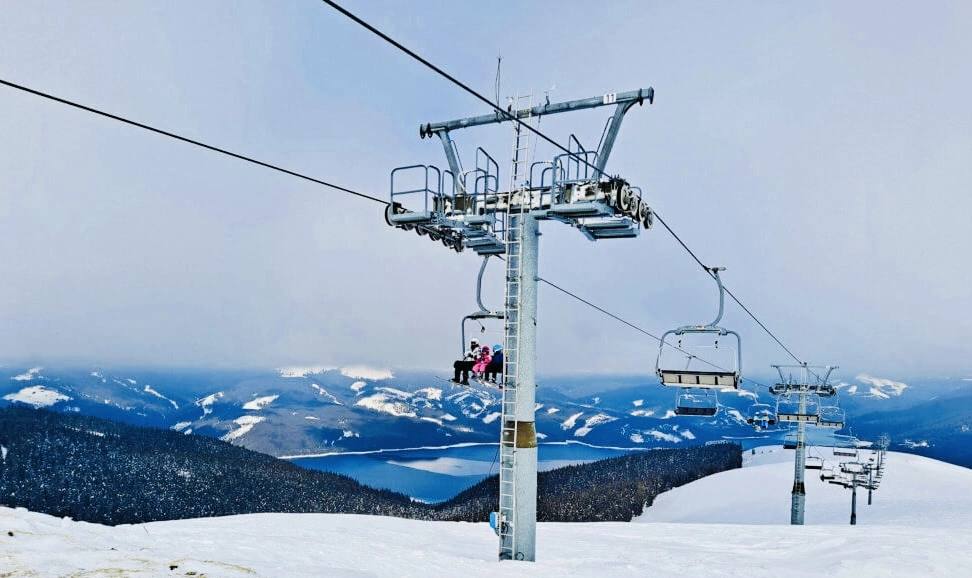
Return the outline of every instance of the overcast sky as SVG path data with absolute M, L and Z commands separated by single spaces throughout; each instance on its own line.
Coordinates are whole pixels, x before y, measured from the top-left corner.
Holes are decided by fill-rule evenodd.
M 653 86 L 655 103 L 632 109 L 626 116 L 607 170 L 644 189 L 646 200 L 706 264 L 726 267 L 724 283 L 797 357 L 815 364 L 839 364 L 844 380 L 861 371 L 885 377 L 972 376 L 972 114 L 967 101 L 972 89 L 972 4 L 965 2 L 775 2 L 345 1 L 344 6 L 492 99 L 498 56 L 502 56 L 500 97 L 549 90 L 553 102 Z M 309 364 L 447 369 L 459 350 L 459 319 L 476 309 L 475 285 L 480 259 L 385 225 L 380 205 L 0 86 L 0 361 L 8 364 L 72 362 L 174 366 L 263 367 Z M 321 2 L 4 2 L 0 10 L 0 78 L 197 139 L 385 199 L 391 168 L 418 163 L 447 166 L 438 140 L 420 140 L 418 125 L 490 112 L 481 103 Z M 590 242 L 568 226 L 542 223 L 540 275 L 656 335 L 678 325 L 711 322 L 719 303 L 715 285 L 668 232 L 658 226 L 635 239 Z M 539 372 L 653 373 L 657 341 L 541 284 L 539 299 Z M 721 324 L 743 335 L 743 372 L 765 375 L 771 364 L 795 361 L 732 302 Z M 499 161 L 505 184 L 513 129 L 506 125 L 452 133 L 467 164 L 481 145 Z M 543 118 L 540 129 L 563 142 L 571 132 L 593 149 L 609 108 Z M 498 261 L 486 273 L 485 306 L 502 308 L 502 273 Z M 536 159 L 552 158 L 554 149 L 538 144 Z M 485 338 L 500 343 L 500 329 Z

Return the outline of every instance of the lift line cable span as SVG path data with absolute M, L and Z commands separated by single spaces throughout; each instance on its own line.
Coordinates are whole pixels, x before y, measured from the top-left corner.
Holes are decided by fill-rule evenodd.
M 456 78 L 405 46 L 341 6 L 332 0 L 321 0 L 326 4 L 330 6 L 345 16 L 438 74 L 493 109 L 499 114 L 529 130 L 539 137 L 588 167 L 596 169 L 589 161 L 566 148 L 527 123 L 523 122 L 513 114 L 501 108 L 487 98 Z M 800 363 L 803 362 L 773 334 L 749 309 L 742 304 L 727 288 L 726 291 L 736 303 L 754 319 L 758 325 L 792 357 Z M 653 209 L 652 212 L 669 232 L 704 270 L 709 270 L 681 239 L 661 218 Z
M 588 306 L 630 327 L 635 330 L 661 342 L 661 338 L 642 328 L 614 314 L 591 302 L 539 276 L 538 281 L 543 283 Z M 698 360 L 712 367 L 719 369 L 723 368 L 709 361 L 697 356 L 693 356 Z M 748 381 L 757 387 L 768 387 L 761 383 L 741 375 L 741 379 Z M 681 348 L 675 345 L 667 344 L 669 346 L 684 352 Z
M 388 206 L 389 202 L 361 192 L 312 177 L 237 153 L 211 145 L 114 114 L 59 97 L 0 78 L 0 84 L 68 106 L 133 126 L 241 160 L 340 191 Z M 538 280 L 591 307 L 659 341 L 659 337 L 625 320 L 545 279 Z M 662 220 L 664 226 L 685 246 Z M 734 300 L 749 313 L 746 308 L 733 296 Z M 700 358 L 703 362 L 716 367 L 716 365 Z M 693 253 L 686 247 L 687 251 L 698 261 Z M 743 378 L 756 384 L 760 385 L 748 378 Z M 760 323 L 764 330 L 769 331 Z
M 212 151 L 276 171 L 353 195 L 377 202 L 387 206 L 390 202 L 287 169 L 195 140 L 142 123 L 84 105 L 5 80 L 0 78 L 0 84 L 98 115 L 200 147 Z

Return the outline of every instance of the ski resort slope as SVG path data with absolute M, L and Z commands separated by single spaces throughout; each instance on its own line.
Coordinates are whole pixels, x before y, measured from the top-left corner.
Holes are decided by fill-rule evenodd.
M 653 505 L 636 521 L 650 523 L 665 522 L 707 524 L 789 524 L 794 468 L 794 452 L 774 445 L 755 449 L 755 456 L 748 451 L 744 456 L 744 468 L 707 477 L 658 497 Z M 972 470 L 909 454 L 889 453 L 885 461 L 886 471 L 877 491 L 873 492 L 871 505 L 867 505 L 868 491 L 857 489 L 857 526 L 888 526 L 972 528 Z M 809 526 L 850 524 L 852 490 L 820 480 L 820 470 L 805 470 L 806 505 L 804 523 Z M 821 458 L 827 466 L 854 459 L 835 456 L 829 447 L 808 447 L 806 455 Z M 873 452 L 860 450 L 858 459 L 866 462 Z
M 0 507 L 0 576 L 244 576 L 425 577 L 432 576 L 495 577 L 498 572 L 515 576 L 545 577 L 580 576 L 848 576 L 966 576 L 972 564 L 972 470 L 904 454 L 888 454 L 886 474 L 872 506 L 866 505 L 866 492 L 858 492 L 858 526 L 849 526 L 850 491 L 825 484 L 808 474 L 806 526 L 788 526 L 793 453 L 778 449 L 749 456 L 747 468 L 715 475 L 665 494 L 636 523 L 538 524 L 536 563 L 496 562 L 497 540 L 486 524 L 430 522 L 366 516 L 307 514 L 262 514 L 108 527 Z

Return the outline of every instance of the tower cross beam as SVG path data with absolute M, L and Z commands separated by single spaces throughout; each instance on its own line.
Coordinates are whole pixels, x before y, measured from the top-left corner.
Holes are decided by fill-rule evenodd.
M 430 137 L 442 131 L 448 131 L 533 117 L 560 113 L 592 108 L 614 104 L 628 108 L 634 104 L 642 104 L 646 99 L 653 104 L 654 92 L 653 88 L 649 88 L 619 93 L 611 93 L 600 96 L 557 103 L 547 103 L 524 109 L 505 111 L 498 110 L 490 114 L 442 122 L 430 123 L 420 126 L 420 134 L 421 138 Z

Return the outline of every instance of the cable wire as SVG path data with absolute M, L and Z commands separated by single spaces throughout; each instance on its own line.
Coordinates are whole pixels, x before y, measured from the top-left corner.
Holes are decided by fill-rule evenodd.
M 663 344 L 663 339 L 644 329 L 612 313 L 589 301 L 539 276 L 537 280 L 594 309 L 628 326 L 633 329 L 650 337 Z M 678 346 L 665 343 L 671 347 L 693 357 L 701 362 L 718 369 L 725 369 L 709 361 L 697 356 L 690 354 Z M 759 382 L 740 375 L 741 379 L 750 382 L 756 386 L 763 387 L 767 387 Z
M 284 168 L 195 140 L 91 107 L 87 106 L 2 79 L 0 79 L 0 84 L 50 100 L 146 130 L 244 161 L 292 176 L 343 192 L 377 202 L 387 206 L 389 202 L 378 198 Z

